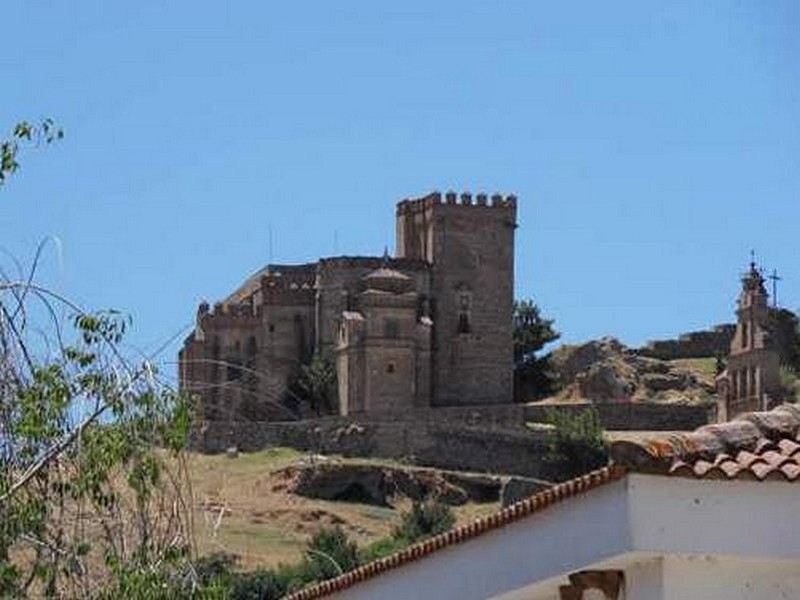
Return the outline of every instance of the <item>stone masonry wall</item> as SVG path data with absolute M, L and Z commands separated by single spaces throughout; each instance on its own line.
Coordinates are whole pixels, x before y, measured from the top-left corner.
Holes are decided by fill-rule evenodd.
M 645 346 L 637 350 L 637 353 L 643 356 L 665 360 L 673 360 L 683 358 L 699 358 L 720 355 L 727 355 L 735 329 L 735 325 L 729 324 L 721 324 L 710 330 L 690 332 L 680 335 L 677 339 L 649 341 Z
M 545 434 L 524 428 L 525 421 L 544 421 L 546 406 L 507 405 L 498 407 L 446 408 L 422 410 L 410 415 L 387 415 L 380 419 L 366 417 L 362 418 L 330 417 L 292 422 L 207 422 L 194 438 L 193 443 L 198 450 L 211 453 L 221 452 L 233 445 L 244 451 L 254 451 L 273 446 L 287 446 L 321 453 L 405 459 L 417 464 L 449 469 L 493 472 L 544 478 L 550 477 L 543 459 L 546 448 Z M 713 421 L 709 407 L 654 405 L 622 403 L 595 404 L 606 429 L 665 430 L 689 430 Z M 583 410 L 589 405 L 569 404 L 549 408 L 573 411 Z

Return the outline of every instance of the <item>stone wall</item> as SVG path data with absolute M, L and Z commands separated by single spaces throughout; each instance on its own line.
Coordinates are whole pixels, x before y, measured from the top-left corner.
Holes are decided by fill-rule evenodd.
M 273 446 L 287 446 L 321 453 L 404 459 L 416 464 L 449 469 L 503 473 L 548 479 L 552 477 L 543 459 L 546 448 L 546 434 L 540 431 L 532 432 L 523 425 L 527 421 L 545 421 L 546 406 L 507 405 L 503 406 L 464 408 L 442 408 L 417 411 L 413 413 L 360 418 L 330 417 L 291 422 L 207 422 L 194 438 L 194 446 L 203 452 L 216 453 L 234 445 L 244 451 L 254 451 Z M 713 421 L 709 407 L 615 403 L 595 404 L 605 428 L 613 430 L 689 430 Z M 589 404 L 549 405 L 559 410 L 583 411 Z
M 636 351 L 640 355 L 663 360 L 673 360 L 683 358 L 698 358 L 721 355 L 727 355 L 736 326 L 732 324 L 720 324 L 709 330 L 691 332 L 679 335 L 678 339 L 649 341 L 645 346 Z
M 716 407 L 714 403 L 699 405 L 687 405 L 621 402 L 590 403 L 572 403 L 541 405 L 530 405 L 525 407 L 525 421 L 544 422 L 547 409 L 554 409 L 579 412 L 591 406 L 596 409 L 604 429 L 612 431 L 689 431 L 716 421 Z
M 403 459 L 415 464 L 448 469 L 513 474 L 547 479 L 550 474 L 546 472 L 543 462 L 545 436 L 540 433 L 528 432 L 521 428 L 514 430 L 488 430 L 456 424 L 451 425 L 434 422 L 404 421 L 364 422 L 337 417 L 332 418 L 283 423 L 265 422 L 208 422 L 195 438 L 195 446 L 206 452 L 222 452 L 228 447 L 235 446 L 244 451 L 253 451 L 273 446 L 287 446 L 327 454 L 335 454 Z

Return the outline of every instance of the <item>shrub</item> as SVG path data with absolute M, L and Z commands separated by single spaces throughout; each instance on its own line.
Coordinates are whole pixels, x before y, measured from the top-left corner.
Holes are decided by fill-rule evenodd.
M 283 596 L 287 591 L 286 581 L 279 574 L 272 570 L 263 569 L 259 569 L 255 571 L 238 575 L 235 579 L 230 591 L 230 600 L 277 600 Z
M 234 575 L 233 571 L 238 561 L 238 556 L 227 552 L 215 552 L 211 554 L 200 558 L 195 562 L 194 567 L 198 582 L 201 586 L 208 585 L 214 582 L 230 583 Z
M 545 462 L 551 477 L 561 480 L 572 478 L 606 465 L 609 459 L 608 448 L 597 410 L 592 407 L 576 414 L 566 411 L 554 409 L 547 411 L 546 420 L 555 427 L 549 441 Z
M 344 530 L 340 526 L 329 529 L 320 529 L 309 541 L 306 551 L 306 557 L 304 563 L 306 575 L 306 581 L 318 581 L 335 577 L 354 568 L 358 565 L 357 552 L 357 545 L 351 541 Z
M 450 507 L 434 499 L 429 499 L 422 502 L 414 502 L 410 511 L 403 514 L 401 522 L 392 534 L 395 539 L 411 543 L 440 534 L 452 528 L 455 522 L 455 517 Z
M 405 548 L 408 544 L 406 540 L 397 538 L 392 536 L 376 540 L 363 548 L 359 549 L 358 555 L 359 563 L 363 564 L 386 557 Z

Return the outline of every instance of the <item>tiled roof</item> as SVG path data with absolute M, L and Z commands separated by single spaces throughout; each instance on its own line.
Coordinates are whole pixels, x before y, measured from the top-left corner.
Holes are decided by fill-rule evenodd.
M 335 578 L 321 582 L 288 595 L 284 600 L 313 600 L 346 589 L 358 583 L 422 558 L 446 547 L 456 545 L 491 531 L 520 520 L 569 498 L 622 478 L 625 473 L 624 469 L 612 466 L 595 471 L 583 476 L 552 487 L 514 504 L 500 511 L 411 546 L 388 557 L 368 563 Z
M 628 471 L 706 479 L 749 479 L 759 481 L 800 481 L 800 406 L 783 405 L 771 411 L 743 414 L 732 422 L 704 426 L 692 432 L 663 435 L 639 441 L 619 441 L 612 444 L 611 452 L 614 464 L 583 476 L 552 487 L 497 512 L 414 545 L 383 559 L 368 563 L 335 578 L 321 582 L 288 595 L 283 600 L 311 600 L 327 596 L 386 572 L 423 558 L 441 549 L 464 542 L 532 515 L 562 501 L 622 478 Z
M 732 479 L 800 481 L 800 407 L 786 404 L 766 412 L 746 413 L 727 423 L 708 425 L 689 433 L 679 433 L 637 441 L 619 441 L 612 444 L 611 454 L 615 462 L 633 471 L 706 479 Z

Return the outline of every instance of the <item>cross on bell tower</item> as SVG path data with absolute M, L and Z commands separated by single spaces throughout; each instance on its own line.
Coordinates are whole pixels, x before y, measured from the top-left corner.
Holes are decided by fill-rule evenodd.
M 772 273 L 768 277 L 772 283 L 772 291 L 773 307 L 777 308 L 778 304 L 777 287 L 777 282 L 782 280 L 783 278 L 779 276 L 776 269 L 773 269 Z

